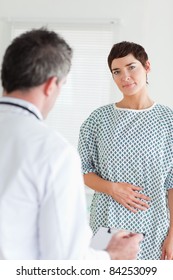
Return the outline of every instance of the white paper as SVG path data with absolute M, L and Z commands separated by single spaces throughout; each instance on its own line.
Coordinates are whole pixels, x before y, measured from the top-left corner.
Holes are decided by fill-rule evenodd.
M 100 227 L 96 234 L 95 234 L 91 240 L 90 246 L 94 249 L 98 250 L 102 250 L 106 249 L 107 246 L 113 234 L 114 234 L 119 230 L 115 228 L 112 228 Z

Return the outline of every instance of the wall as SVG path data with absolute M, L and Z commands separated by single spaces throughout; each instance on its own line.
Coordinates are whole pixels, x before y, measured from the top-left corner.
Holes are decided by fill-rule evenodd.
M 173 57 L 172 53 L 173 45 L 173 31 L 172 33 L 173 20 L 171 12 L 173 9 L 173 1 L 171 0 L 114 0 L 63 0 L 26 0 L 0 0 L 0 59 L 9 40 L 8 34 L 10 22 L 18 20 L 22 21 L 33 20 L 40 20 L 46 23 L 50 21 L 83 21 L 94 20 L 98 21 L 103 20 L 110 20 L 115 18 L 119 18 L 121 23 L 120 33 L 117 35 L 120 40 L 127 40 L 136 42 L 142 44 L 146 49 L 149 55 L 152 67 L 151 73 L 149 77 L 149 86 L 151 95 L 156 101 L 173 107 L 172 89 Z

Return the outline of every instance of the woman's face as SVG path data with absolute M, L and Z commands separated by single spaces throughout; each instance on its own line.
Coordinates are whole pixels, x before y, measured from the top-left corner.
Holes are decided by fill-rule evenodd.
M 140 92 L 141 92 L 146 89 L 146 76 L 147 74 L 150 70 L 150 65 L 149 61 L 146 62 L 145 69 L 144 67 L 139 60 L 138 60 L 131 54 L 121 58 L 117 58 L 113 60 L 111 65 L 112 75 L 115 82 L 119 89 L 123 94 L 125 96 L 131 96 Z

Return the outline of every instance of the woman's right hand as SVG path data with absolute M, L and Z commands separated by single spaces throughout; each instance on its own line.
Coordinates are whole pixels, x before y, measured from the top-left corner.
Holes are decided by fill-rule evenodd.
M 117 183 L 112 183 L 112 187 L 110 189 L 110 194 L 112 197 L 112 198 L 132 212 L 135 213 L 139 210 L 141 210 L 146 211 L 149 207 L 149 205 L 145 202 L 142 200 L 149 201 L 151 200 L 151 198 L 143 194 L 142 194 L 138 192 L 143 190 L 141 187 L 135 186 L 131 184 L 122 182 L 115 182 Z
M 150 206 L 146 202 L 151 200 L 151 198 L 139 192 L 143 190 L 142 188 L 128 183 L 120 182 L 116 182 L 108 181 L 100 177 L 94 173 L 89 173 L 84 175 L 84 181 L 86 185 L 96 191 L 104 193 L 110 195 L 116 201 L 134 213 L 135 213 L 139 210 L 143 210 L 143 211 L 147 210 Z

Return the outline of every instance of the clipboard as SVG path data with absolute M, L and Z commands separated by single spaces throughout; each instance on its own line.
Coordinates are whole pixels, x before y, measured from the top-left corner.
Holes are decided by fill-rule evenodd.
M 98 250 L 102 250 L 106 249 L 107 246 L 112 236 L 113 235 L 118 232 L 118 229 L 114 228 L 102 227 L 100 227 L 96 233 L 92 238 L 90 244 L 90 246 L 94 249 Z

